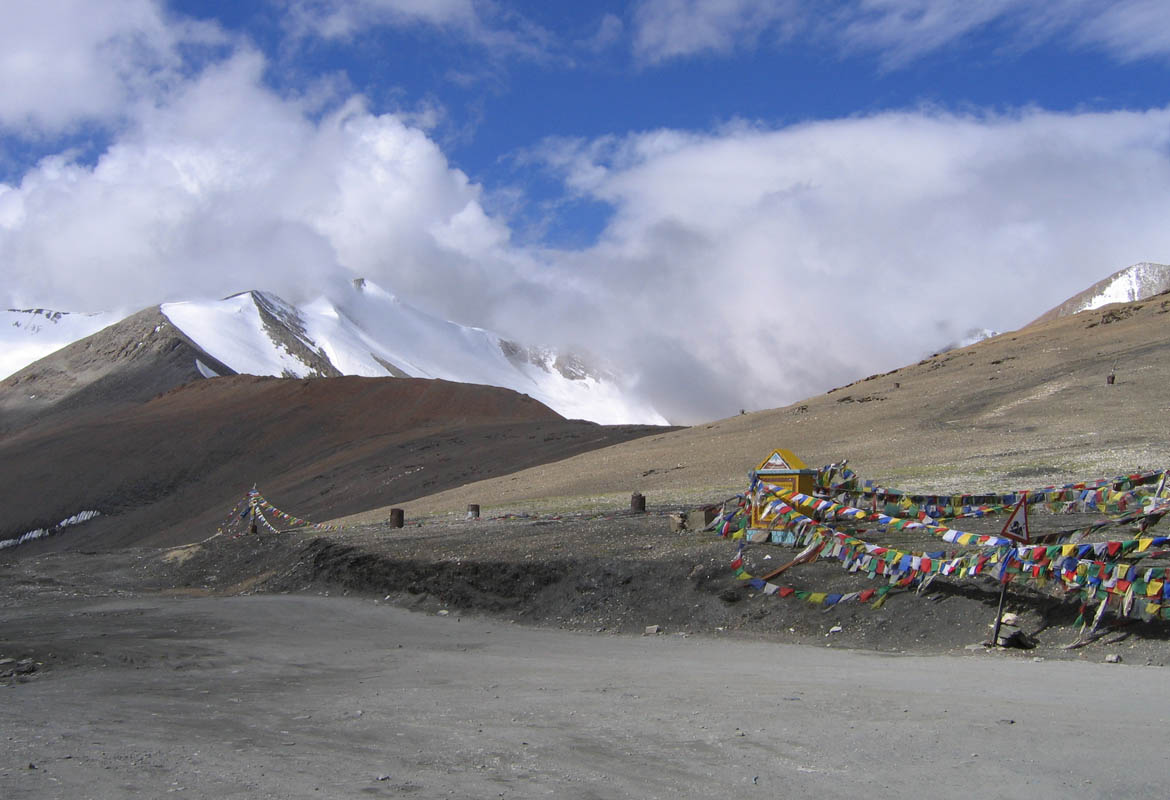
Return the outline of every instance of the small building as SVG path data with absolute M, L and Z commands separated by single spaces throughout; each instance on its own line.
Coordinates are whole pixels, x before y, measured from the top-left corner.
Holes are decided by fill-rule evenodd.
M 750 529 L 766 529 L 770 527 L 767 520 L 763 518 L 763 507 L 760 496 L 768 490 L 764 487 L 773 487 L 786 494 L 799 493 L 814 494 L 817 470 L 809 467 L 791 451 L 784 449 L 775 449 L 752 473 L 752 481 L 751 514 Z

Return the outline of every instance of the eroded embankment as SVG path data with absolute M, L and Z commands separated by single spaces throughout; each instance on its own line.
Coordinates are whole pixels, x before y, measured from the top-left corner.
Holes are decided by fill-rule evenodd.
M 627 554 L 597 553 L 562 555 L 548 548 L 514 558 L 479 554 L 469 558 L 404 546 L 391 540 L 348 539 L 342 536 L 259 535 L 209 541 L 180 556 L 173 550 L 161 581 L 186 590 L 229 593 L 306 592 L 355 594 L 431 611 L 444 609 L 505 615 L 510 619 L 585 629 L 640 631 L 654 624 L 690 631 L 735 626 L 739 602 L 745 596 L 726 567 L 721 543 L 706 542 L 697 549 L 658 553 L 642 549 L 636 559 Z
M 492 614 L 511 621 L 590 631 L 639 633 L 654 625 L 662 632 L 719 635 L 738 633 L 787 642 L 909 653 L 981 652 L 995 614 L 1000 585 L 991 579 L 954 584 L 939 579 L 923 592 L 896 590 L 881 604 L 842 603 L 827 608 L 792 597 L 765 596 L 735 577 L 729 566 L 736 544 L 701 534 L 664 534 L 654 519 L 590 520 L 548 522 L 516 521 L 505 524 L 432 526 L 394 531 L 379 529 L 328 534 L 267 534 L 212 540 L 173 562 L 158 584 L 209 593 L 298 592 L 358 595 L 427 612 Z M 1027 656 L 1101 659 L 1110 652 L 1120 652 L 1126 661 L 1161 664 L 1167 660 L 1167 625 L 1106 619 L 1091 646 L 1072 651 L 1063 649 L 1080 636 L 1077 603 L 1026 584 L 1011 585 L 1007 605 L 1037 646 Z M 844 570 L 832 559 L 793 568 L 780 580 L 805 591 L 849 592 L 877 584 Z M 749 551 L 754 574 L 764 574 L 794 555 L 788 548 L 762 546 Z
M 693 559 L 670 558 L 633 560 L 609 557 L 551 557 L 518 561 L 494 559 L 435 559 L 395 556 L 320 537 L 305 544 L 295 568 L 265 584 L 268 591 L 337 590 L 385 598 L 414 607 L 503 614 L 513 619 L 587 629 L 641 631 L 650 624 L 692 630 L 732 623 L 731 605 L 742 597 L 729 583 L 727 569 L 719 563 L 695 564 Z

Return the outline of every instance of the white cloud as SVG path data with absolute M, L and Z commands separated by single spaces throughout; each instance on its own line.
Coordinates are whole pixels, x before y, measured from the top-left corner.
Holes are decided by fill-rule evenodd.
M 1085 43 L 1097 46 L 1124 62 L 1147 57 L 1166 57 L 1170 52 L 1170 7 L 1161 0 L 1118 0 L 1099 7 L 1096 15 L 1089 18 L 1077 27 L 1076 34 Z
M 913 361 L 974 326 L 1010 330 L 1120 267 L 1142 260 L 1168 260 L 1170 232 L 1160 221 L 1170 215 L 1170 109 L 1145 113 L 1057 114 L 1034 111 L 1003 117 L 972 117 L 910 112 L 822 122 L 777 130 L 730 129 L 703 136 L 658 132 L 598 142 L 555 143 L 551 158 L 576 190 L 613 205 L 614 215 L 597 246 L 569 256 L 592 284 L 583 291 L 604 297 L 606 316 L 596 334 L 624 340 L 643 366 L 668 357 L 679 380 L 657 386 L 660 408 L 677 420 L 731 413 L 736 407 L 775 407 L 858 377 Z M 708 372 L 708 384 L 694 378 Z
M 846 52 L 875 53 L 887 67 L 898 67 L 967 38 L 990 26 L 997 26 L 1005 41 L 1017 48 L 1028 48 L 1045 41 L 1064 40 L 1071 46 L 1099 49 L 1120 62 L 1170 55 L 1170 6 L 1160 0 L 1120 0 L 1108 4 L 1090 0 L 836 0 L 827 3 L 757 0 L 642 0 L 633 14 L 635 55 L 651 63 L 708 53 L 726 55 L 738 49 L 755 47 L 761 40 L 782 47 L 799 35 L 821 40 Z
M 295 36 L 329 39 L 347 39 L 379 27 L 401 28 L 427 26 L 447 32 L 477 45 L 492 58 L 514 55 L 542 59 L 552 47 L 553 37 L 549 32 L 506 6 L 483 0 L 273 0 L 288 7 L 286 22 Z
M 727 54 L 738 48 L 752 46 L 762 32 L 775 25 L 798 19 L 799 3 L 794 0 L 783 2 L 772 0 L 644 0 L 634 11 L 634 49 L 638 57 L 650 62 L 661 62 L 672 58 L 708 52 Z
M 299 300 L 332 274 L 364 275 L 403 293 L 481 318 L 483 302 L 492 298 L 491 279 L 502 278 L 521 261 L 506 255 L 507 229 L 481 211 L 478 188 L 450 166 L 434 141 L 395 115 L 372 115 L 356 97 L 320 120 L 308 112 L 315 108 L 280 98 L 262 86 L 263 58 L 244 50 L 176 91 L 170 103 L 140 112 L 137 119 L 91 167 L 54 156 L 26 173 L 18 186 L 0 186 L 0 261 L 6 264 L 5 299 L 10 305 L 53 304 L 73 309 L 138 307 L 187 295 L 222 295 L 247 288 L 268 287 Z
M 109 122 L 124 116 L 129 103 L 154 97 L 178 80 L 184 68 L 179 48 L 184 45 L 215 45 L 224 39 L 214 26 L 186 21 L 168 20 L 154 0 L 111 0 L 97 4 L 86 0 L 43 0 L 33 3 L 7 3 L 0 28 L 0 127 L 35 135 L 56 133 L 86 121 Z
M 859 0 L 838 10 L 833 32 L 846 48 L 880 52 L 884 61 L 890 65 L 902 64 L 943 47 L 998 19 L 1025 11 L 1030 3 L 1019 0 L 986 0 L 975 3 L 958 0 Z M 1048 6 L 1066 4 L 1063 0 L 1049 0 Z
M 291 19 L 300 30 L 326 38 L 346 37 L 374 25 L 400 26 L 422 24 L 444 27 L 470 29 L 479 25 L 479 16 L 472 0 L 289 0 L 286 4 Z

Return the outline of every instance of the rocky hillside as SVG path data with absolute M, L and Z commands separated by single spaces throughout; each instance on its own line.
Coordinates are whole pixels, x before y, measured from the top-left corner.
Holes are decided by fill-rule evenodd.
M 447 513 L 473 501 L 513 509 L 628 505 L 630 492 L 643 491 L 651 504 L 720 499 L 744 488 L 748 472 L 775 447 L 789 448 L 815 466 L 846 458 L 860 474 L 896 487 L 950 491 L 1028 487 L 1170 465 L 1170 293 L 1139 302 L 1117 305 L 1038 323 L 883 374 L 878 374 L 781 408 L 742 415 L 585 454 L 570 461 L 464 487 L 408 504 L 409 514 Z M 368 519 L 385 518 L 375 509 Z
M 0 381 L 0 435 L 44 419 L 68 419 L 79 415 L 104 414 L 112 409 L 136 405 L 182 384 L 203 378 L 199 365 L 220 374 L 232 374 L 231 370 L 198 346 L 155 308 L 148 308 L 64 347 Z

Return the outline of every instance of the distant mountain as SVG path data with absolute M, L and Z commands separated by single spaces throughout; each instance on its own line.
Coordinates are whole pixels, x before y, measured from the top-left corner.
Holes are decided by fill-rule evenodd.
M 1113 303 L 1139 301 L 1170 290 L 1170 265 L 1150 262 L 1141 262 L 1120 270 L 1071 297 L 1034 320 L 1033 324 L 1097 308 Z
M 0 435 L 26 426 L 34 421 L 44 422 L 80 416 L 102 416 L 120 407 L 138 405 L 179 385 L 202 379 L 209 372 L 228 374 L 233 370 L 207 353 L 175 326 L 155 308 L 148 308 L 61 348 L 0 381 Z
M 667 424 L 651 406 L 632 397 L 615 374 L 586 364 L 581 358 L 511 341 L 489 331 L 438 319 L 405 303 L 373 283 L 360 279 L 335 287 L 308 304 L 296 306 L 269 292 L 247 291 L 221 300 L 167 303 L 120 321 L 101 315 L 70 315 L 38 311 L 40 329 L 34 332 L 27 321 L 0 334 L 0 348 L 15 354 L 24 341 L 23 357 L 38 357 L 75 331 L 90 333 L 83 326 L 48 328 L 74 316 L 91 327 L 116 324 L 100 332 L 98 340 L 75 343 L 44 363 L 31 364 L 0 383 L 0 409 L 27 415 L 83 391 L 91 380 L 103 379 L 103 397 L 119 385 L 140 399 L 189 380 L 232 374 L 303 378 L 343 376 L 432 378 L 507 388 L 533 397 L 563 416 L 608 424 Z M 122 366 L 147 353 L 166 353 L 168 368 L 156 380 L 112 378 L 113 362 L 101 359 L 114 356 Z

